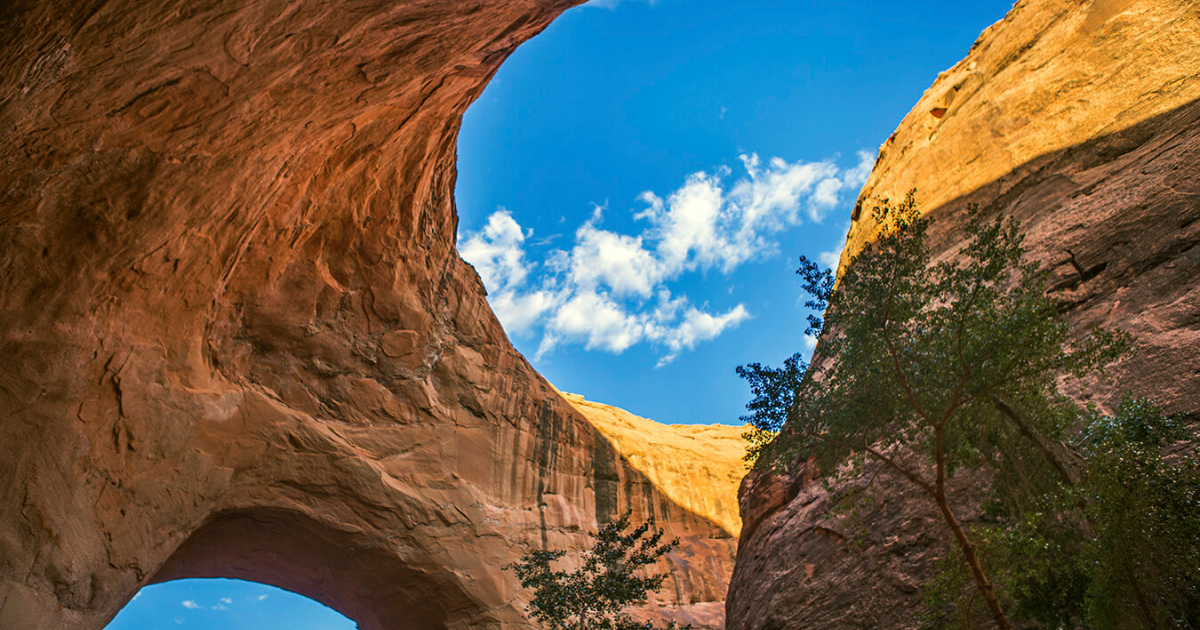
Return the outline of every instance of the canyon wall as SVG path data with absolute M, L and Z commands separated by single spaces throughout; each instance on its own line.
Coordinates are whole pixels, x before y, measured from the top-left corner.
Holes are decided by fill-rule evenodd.
M 536 546 L 580 549 L 598 524 L 625 510 L 655 519 L 685 544 L 667 563 L 676 586 L 661 602 L 720 609 L 734 546 L 727 506 L 716 523 L 665 494 L 536 373 L 510 345 L 488 305 L 478 276 L 455 253 L 455 144 L 462 115 L 509 53 L 577 0 L 195 0 L 11 0 L 0 5 L 0 454 L 0 628 L 100 629 L 146 583 L 185 577 L 229 577 L 262 581 L 310 596 L 353 618 L 363 629 L 523 627 L 523 594 L 501 566 Z
M 1051 270 L 1050 290 L 1066 319 L 1079 329 L 1095 325 L 1126 330 L 1135 338 L 1135 354 L 1106 375 L 1069 390 L 1076 398 L 1108 408 L 1126 391 L 1150 396 L 1174 411 L 1200 413 L 1200 206 L 1200 3 L 1178 0 L 1023 0 L 1000 22 L 985 30 L 964 60 L 940 75 L 884 145 L 855 208 L 843 264 L 877 233 L 868 211 L 877 197 L 899 200 L 913 187 L 922 210 L 934 218 L 930 238 L 939 259 L 953 258 L 962 241 L 968 206 L 977 205 L 986 216 L 1008 215 L 1022 221 L 1030 255 Z M 802 471 L 788 478 L 755 473 L 744 480 L 740 498 L 744 524 L 727 609 L 730 629 L 922 628 L 922 586 L 946 548 L 941 522 L 928 500 L 885 472 L 876 477 L 843 478 L 822 485 Z M 962 474 L 954 482 L 965 497 L 985 483 Z M 964 504 L 958 507 L 965 522 L 980 517 Z
M 606 469 L 594 475 L 595 500 L 598 515 L 614 514 L 616 505 L 627 505 L 636 520 L 654 519 L 667 533 L 664 538 L 678 537 L 680 544 L 657 568 L 671 573 L 660 594 L 650 598 L 649 605 L 635 610 L 635 619 L 661 622 L 675 621 L 701 628 L 724 628 L 725 616 L 725 593 L 734 565 L 737 540 L 742 526 L 738 509 L 738 488 L 746 471 L 744 439 L 745 426 L 661 424 L 612 406 L 589 401 L 576 394 L 564 393 L 563 397 L 595 427 L 617 455 L 597 452 L 594 467 Z

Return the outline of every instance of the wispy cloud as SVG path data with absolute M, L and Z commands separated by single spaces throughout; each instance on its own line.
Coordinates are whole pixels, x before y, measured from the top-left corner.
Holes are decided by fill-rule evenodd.
M 874 166 L 876 159 L 876 155 L 866 150 L 859 150 L 856 154 L 859 161 L 855 167 L 846 171 L 843 178 L 845 185 L 856 195 L 866 182 Z
M 260 602 L 265 600 L 269 597 L 268 596 L 267 594 L 261 594 L 263 595 L 259 595 L 256 599 L 256 601 L 260 601 Z
M 540 335 L 539 358 L 563 345 L 580 344 L 587 348 L 617 353 L 643 342 L 658 349 L 660 366 L 672 361 L 681 354 L 732 329 L 752 316 L 742 303 L 722 311 L 694 305 L 686 295 L 675 295 L 668 285 L 688 274 L 715 271 L 726 275 L 747 262 L 777 254 L 777 235 L 806 221 L 821 222 L 831 210 L 862 185 L 864 163 L 869 173 L 869 154 L 860 151 L 858 166 L 844 171 L 832 162 L 791 162 L 776 157 L 765 161 L 753 153 L 739 156 L 744 174 L 730 184 L 731 168 L 690 174 L 673 192 L 662 196 L 650 190 L 640 194 L 633 218 L 642 225 L 637 233 L 625 234 L 603 228 L 606 207 L 596 205 L 591 216 L 575 232 L 571 248 L 552 250 L 542 261 L 532 260 L 526 250 L 533 231 L 524 229 L 506 208 L 495 211 L 480 231 L 459 236 L 459 250 L 463 258 L 474 265 L 489 292 L 489 303 L 510 335 Z
M 193 610 L 198 610 L 204 608 L 192 600 L 183 600 L 180 605 L 186 609 Z
M 582 5 L 586 7 L 599 8 L 611 10 L 622 4 L 645 4 L 653 6 L 657 4 L 659 0 L 591 0 Z
M 857 152 L 858 164 L 853 168 L 846 171 L 841 178 L 844 188 L 856 198 L 874 166 L 875 156 L 867 151 L 861 150 Z M 846 244 L 846 239 L 850 226 L 847 222 L 842 229 L 837 232 L 841 235 L 837 244 L 830 250 L 822 251 L 817 257 L 822 266 L 832 269 L 836 272 L 841 256 Z
M 850 227 L 849 222 L 839 231 L 840 237 L 837 243 L 832 249 L 820 252 L 817 257 L 818 262 L 825 268 L 831 269 L 836 272 L 841 256 L 846 244 L 848 232 Z

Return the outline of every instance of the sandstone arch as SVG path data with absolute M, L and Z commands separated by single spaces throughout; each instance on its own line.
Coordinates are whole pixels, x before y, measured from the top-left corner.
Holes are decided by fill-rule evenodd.
M 390 628 L 400 605 L 423 599 L 415 619 L 433 627 L 523 627 L 512 583 L 496 569 L 528 545 L 578 546 L 598 518 L 597 487 L 611 493 L 601 507 L 660 515 L 705 561 L 676 563 L 682 603 L 722 597 L 734 542 L 721 528 L 664 498 L 514 351 L 488 308 L 477 275 L 456 256 L 453 200 L 455 139 L 462 113 L 508 54 L 576 0 L 198 0 L 91 0 L 84 2 L 14 0 L 0 12 L 0 350 L 0 627 L 98 629 L 147 581 L 207 572 L 236 578 L 238 547 L 226 547 L 209 566 L 188 549 L 229 539 L 228 529 L 258 519 L 285 530 L 278 539 L 357 550 L 363 567 L 408 584 L 430 584 L 423 595 L 364 589 L 361 576 L 338 575 L 344 586 L 292 584 L 353 616 L 365 629 Z M 251 579 L 284 580 L 245 569 Z
M 484 613 L 468 593 L 462 580 L 449 571 L 428 574 L 406 565 L 399 554 L 373 552 L 369 547 L 379 541 L 293 511 L 273 508 L 257 508 L 214 515 L 182 544 L 152 578 L 152 583 L 187 578 L 236 578 L 268 584 L 300 594 L 320 602 L 355 620 L 361 628 L 426 628 L 451 626 L 455 619 L 470 618 Z

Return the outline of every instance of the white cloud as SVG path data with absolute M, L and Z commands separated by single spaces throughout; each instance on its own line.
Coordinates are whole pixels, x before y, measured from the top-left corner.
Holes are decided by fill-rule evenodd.
M 702 171 L 689 176 L 684 185 L 670 196 L 666 203 L 651 191 L 644 192 L 639 198 L 650 205 L 635 217 L 647 220 L 652 224 L 651 235 L 658 240 L 657 255 L 669 271 L 677 273 L 689 267 L 709 268 L 730 257 L 728 238 L 720 232 L 721 213 L 724 197 L 719 175 L 710 176 Z
M 263 601 L 267 599 L 269 595 L 265 594 L 261 594 L 263 595 L 259 595 L 256 599 L 256 601 Z
M 843 186 L 843 182 L 835 178 L 826 178 L 817 184 L 816 189 L 812 197 L 813 204 L 817 207 L 831 208 L 839 202 L 838 194 Z M 814 218 L 814 221 L 819 221 L 819 218 Z
M 531 331 L 535 325 L 555 304 L 556 296 L 550 292 L 541 290 L 523 294 L 512 290 L 502 290 L 489 297 L 490 305 L 505 329 L 513 334 L 525 335 Z
M 743 305 L 739 304 L 724 314 L 716 316 L 701 311 L 693 307 L 689 307 L 680 324 L 674 327 L 668 327 L 663 331 L 662 340 L 669 352 L 660 359 L 658 366 L 664 365 L 674 360 L 680 352 L 694 348 L 698 343 L 714 339 L 727 329 L 734 327 L 750 317 L 749 313 Z
M 777 235 L 808 220 L 819 222 L 843 200 L 846 193 L 858 189 L 870 168 L 870 154 L 859 151 L 859 165 L 843 173 L 832 161 L 791 163 L 777 157 L 764 161 L 754 152 L 739 156 L 745 175 L 726 188 L 732 172 L 727 168 L 690 174 L 680 186 L 665 197 L 648 190 L 637 197 L 643 207 L 632 216 L 644 226 L 638 233 L 626 234 L 601 228 L 606 208 L 596 205 L 591 216 L 576 230 L 571 248 L 551 250 L 539 263 L 527 259 L 526 248 L 532 235 L 503 207 L 492 214 L 480 232 L 459 235 L 459 252 L 475 267 L 489 293 L 489 302 L 507 332 L 517 335 L 540 334 L 538 358 L 565 344 L 581 344 L 587 349 L 618 353 L 642 342 L 658 348 L 661 366 L 751 317 L 743 303 L 719 311 L 693 306 L 687 296 L 673 297 L 668 286 L 685 274 L 716 270 L 726 275 L 746 262 L 771 256 L 778 250 Z M 823 264 L 834 267 L 839 250 L 820 254 Z
M 771 158 L 765 170 L 761 168 L 758 154 L 739 155 L 749 175 L 749 180 L 742 179 L 732 189 L 731 196 L 736 204 L 743 207 L 748 225 L 756 227 L 760 225 L 771 231 L 779 231 L 785 227 L 798 224 L 802 197 L 808 195 L 819 181 L 835 177 L 839 169 L 831 162 L 805 162 L 789 163 L 779 158 Z M 820 221 L 825 211 L 809 202 L 809 217 L 814 221 Z
M 861 150 L 856 153 L 859 162 L 855 167 L 846 171 L 843 176 L 843 184 L 856 195 L 867 180 L 874 166 L 876 155 L 866 150 Z
M 180 605 L 185 608 L 191 610 L 197 610 L 202 608 L 202 606 L 198 605 L 195 601 L 191 600 L 183 600 Z
M 850 228 L 850 224 L 846 223 L 840 231 L 841 236 L 837 244 L 833 249 L 821 252 L 817 257 L 818 262 L 824 267 L 836 271 L 839 265 L 841 256 L 846 244 L 848 232 Z
M 642 236 L 634 237 L 598 229 L 593 221 L 588 221 L 576 232 L 576 243 L 570 258 L 570 270 L 573 280 L 583 288 L 592 289 L 603 284 L 611 288 L 614 294 L 619 296 L 633 294 L 648 298 L 663 276 L 660 262 L 642 246 Z
M 525 260 L 524 242 L 532 233 L 526 234 L 507 210 L 501 209 L 491 215 L 483 230 L 463 240 L 460 235 L 458 248 L 462 258 L 474 266 L 489 293 L 489 302 L 504 327 L 512 334 L 525 334 L 551 305 L 550 294 L 541 290 L 526 294 L 520 293 L 533 266 Z
M 525 264 L 523 246 L 526 236 L 519 225 L 507 210 L 501 209 L 491 215 L 484 229 L 460 244 L 458 249 L 462 257 L 474 266 L 489 292 L 500 290 L 505 287 L 517 287 L 523 283 L 528 273 Z
M 587 349 L 599 349 L 619 354 L 636 343 L 649 342 L 665 349 L 656 366 L 660 367 L 674 360 L 681 352 L 694 348 L 698 343 L 714 339 L 727 329 L 735 327 L 749 317 L 749 313 L 741 303 L 723 314 L 715 315 L 700 310 L 690 305 L 686 297 L 672 298 L 668 290 L 662 287 L 653 306 L 632 312 L 606 294 L 587 292 L 574 295 L 561 306 L 547 323 L 546 332 L 538 351 L 539 357 L 564 343 L 583 343 Z
M 562 341 L 584 341 L 586 349 L 602 349 L 618 354 L 645 337 L 645 327 L 639 318 L 628 313 L 607 295 L 590 292 L 585 292 L 573 296 L 564 302 L 547 324 L 548 334 L 542 342 L 547 351 Z
M 802 223 L 802 209 L 810 220 L 818 223 L 837 202 L 837 194 L 843 185 L 836 177 L 839 169 L 831 162 L 790 163 L 779 158 L 772 158 L 764 165 L 757 153 L 739 155 L 747 175 L 726 191 L 722 182 L 731 172 L 724 168 L 713 174 L 700 172 L 690 175 L 682 186 L 664 200 L 652 191 L 645 192 L 638 198 L 648 206 L 635 216 L 652 224 L 647 234 L 657 240 L 657 252 L 668 276 L 685 270 L 717 268 L 726 273 L 755 257 L 772 254 L 777 246 L 771 236 Z
M 608 9 L 610 10 L 614 9 L 619 5 L 627 1 L 632 2 L 635 0 L 591 0 L 582 6 L 588 7 Z M 657 4 L 658 0 L 636 0 L 642 3 L 652 6 Z

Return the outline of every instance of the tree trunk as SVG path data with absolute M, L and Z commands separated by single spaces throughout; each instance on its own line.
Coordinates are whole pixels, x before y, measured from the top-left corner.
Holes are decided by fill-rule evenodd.
M 1014 630 L 1003 610 L 991 584 L 983 570 L 982 566 L 966 533 L 955 516 L 946 498 L 944 491 L 937 493 L 934 498 L 946 521 L 953 532 L 963 554 L 970 567 L 979 591 L 984 597 L 997 625 L 1000 630 Z

